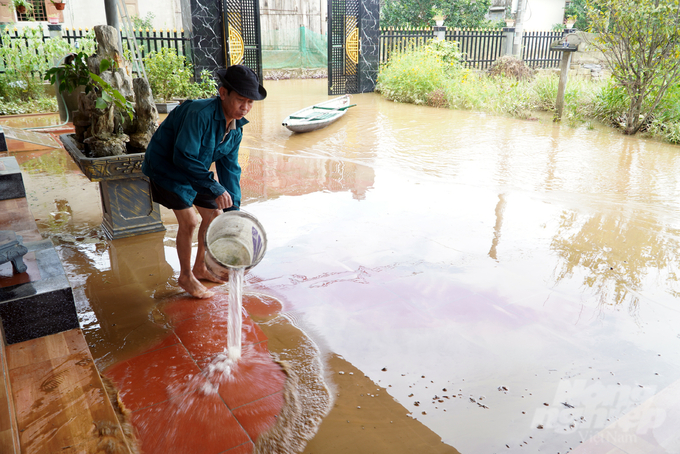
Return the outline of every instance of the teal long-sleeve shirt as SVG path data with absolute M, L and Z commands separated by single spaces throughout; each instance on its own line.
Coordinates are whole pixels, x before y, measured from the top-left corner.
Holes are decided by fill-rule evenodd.
M 226 120 L 219 97 L 208 99 L 186 101 L 170 112 L 154 134 L 147 148 L 142 168 L 143 173 L 163 188 L 176 193 L 190 207 L 197 193 L 217 197 L 227 190 L 234 203 L 233 209 L 239 209 L 241 200 L 240 179 L 241 169 L 238 163 L 238 152 L 242 137 L 242 127 L 249 122 L 245 118 L 236 121 L 235 128 L 227 132 Z M 215 180 L 214 173 L 209 169 L 214 161 L 219 182 Z

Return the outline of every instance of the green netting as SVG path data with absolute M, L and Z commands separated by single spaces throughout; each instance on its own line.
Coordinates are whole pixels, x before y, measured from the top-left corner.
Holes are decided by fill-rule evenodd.
M 304 26 L 294 28 L 262 31 L 263 70 L 294 69 L 318 69 L 327 67 L 327 36 L 312 31 Z

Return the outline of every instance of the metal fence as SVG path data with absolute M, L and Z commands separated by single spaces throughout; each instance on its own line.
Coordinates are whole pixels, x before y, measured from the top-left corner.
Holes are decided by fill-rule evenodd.
M 463 56 L 465 66 L 483 69 L 487 68 L 504 53 L 506 36 L 502 30 L 496 29 L 479 30 L 465 29 L 448 29 L 445 34 L 445 39 L 458 42 Z M 134 33 L 142 58 L 162 48 L 172 48 L 180 55 L 186 57 L 187 62 L 192 63 L 191 36 L 183 30 L 134 30 Z M 553 52 L 549 50 L 550 43 L 562 37 L 562 32 L 543 31 L 541 32 L 524 32 L 522 39 L 522 59 L 528 65 L 535 68 L 543 68 L 558 67 L 561 56 L 559 52 Z M 393 53 L 399 53 L 425 44 L 436 36 L 433 29 L 398 29 L 389 28 L 380 30 L 379 53 L 380 63 L 386 63 Z M 62 38 L 72 44 L 89 33 L 87 29 L 71 30 L 66 28 L 62 33 Z M 19 32 L 15 30 L 10 33 L 11 38 L 20 39 Z M 4 69 L 0 62 L 0 73 Z M 43 41 L 50 37 L 44 36 Z
M 521 59 L 529 66 L 535 68 L 551 68 L 559 66 L 561 58 L 561 52 L 550 51 L 549 48 L 552 42 L 561 38 L 564 36 L 563 32 L 543 31 L 536 31 L 532 32 L 524 32 L 522 39 L 522 50 Z
M 191 37 L 182 30 L 140 30 L 133 30 L 142 58 L 152 52 L 156 52 L 162 48 L 170 48 L 175 50 L 178 55 L 185 56 L 188 62 L 192 62 L 191 43 Z M 81 38 L 88 33 L 88 30 L 73 30 L 65 29 L 62 33 L 62 37 L 70 43 L 74 42 Z M 127 37 L 122 33 L 123 43 Z
M 503 49 L 504 35 L 502 30 L 481 30 L 459 29 L 447 30 L 445 35 L 447 40 L 455 41 L 459 43 L 460 49 L 463 54 L 463 61 L 466 66 L 484 69 L 488 67 L 503 54 L 502 49 Z
M 458 42 L 463 56 L 463 61 L 466 66 L 482 69 L 489 67 L 494 61 L 504 54 L 503 50 L 506 46 L 506 33 L 499 29 L 486 29 L 482 30 L 470 29 L 448 29 L 445 33 L 445 40 Z M 560 56 L 558 52 L 549 51 L 550 43 L 562 37 L 563 32 L 524 32 L 522 39 L 522 53 L 521 57 L 527 65 L 536 68 L 546 68 L 559 66 Z M 386 63 L 392 54 L 397 53 L 423 45 L 435 37 L 434 29 L 398 29 L 388 28 L 381 30 L 380 39 L 380 63 Z
M 141 54 L 141 58 L 143 58 L 152 52 L 156 52 L 162 48 L 171 48 L 175 50 L 179 56 L 185 56 L 187 63 L 192 63 L 191 38 L 184 30 L 150 30 L 134 30 L 134 34 Z M 87 29 L 70 30 L 72 29 L 63 29 L 61 37 L 69 43 L 74 44 L 80 39 L 86 36 L 90 31 Z M 3 31 L 13 40 L 23 40 L 27 42 L 26 38 L 22 36 L 18 29 Z M 6 62 L 0 60 L 0 74 L 5 72 Z M 48 34 L 40 37 L 44 43 L 51 38 Z M 35 51 L 39 58 L 44 59 L 48 57 L 44 55 L 40 55 L 40 51 L 37 48 Z M 126 40 L 125 35 L 122 35 L 124 46 L 126 45 Z M 40 72 L 36 69 L 35 73 Z
M 389 28 L 381 30 L 379 42 L 379 54 L 380 62 L 384 63 L 388 61 L 392 53 L 400 53 L 425 44 L 431 39 L 435 37 L 433 29 L 401 29 Z

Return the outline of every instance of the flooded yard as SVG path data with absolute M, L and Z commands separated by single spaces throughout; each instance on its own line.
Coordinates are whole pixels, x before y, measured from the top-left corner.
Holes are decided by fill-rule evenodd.
M 288 114 L 327 98 L 327 80 L 267 81 L 268 99 L 254 104 L 241 148 L 243 209 L 257 217 L 267 230 L 268 251 L 261 263 L 246 275 L 244 293 L 256 293 L 280 301 L 286 321 L 304 333 L 321 353 L 337 396 L 336 405 L 305 452 L 456 452 L 476 454 L 503 452 L 573 452 L 589 440 L 605 452 L 608 446 L 657 446 L 657 452 L 679 452 L 680 444 L 676 429 L 680 411 L 669 404 L 680 399 L 680 313 L 678 271 L 680 228 L 680 148 L 602 128 L 574 128 L 544 119 L 529 121 L 388 102 L 375 93 L 352 95 L 354 106 L 339 122 L 318 131 L 294 135 L 280 124 Z M 174 284 L 179 268 L 174 247 L 176 224 L 171 211 L 161 211 L 167 232 L 107 242 L 100 235 L 101 211 L 97 183 L 89 183 L 63 150 L 27 151 L 15 154 L 24 172 L 28 199 L 41 231 L 55 239 L 76 297 L 81 323 L 100 368 L 120 360 L 164 333 L 163 299 L 180 292 Z M 285 352 L 288 329 L 272 322 L 264 331 Z M 419 448 L 389 445 L 389 437 L 405 436 L 423 440 Z M 618 431 L 602 431 L 619 420 Z M 389 430 L 399 420 L 401 434 Z

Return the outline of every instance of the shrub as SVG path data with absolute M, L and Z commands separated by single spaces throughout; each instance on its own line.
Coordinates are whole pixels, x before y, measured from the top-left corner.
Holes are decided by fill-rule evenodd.
M 4 64 L 4 74 L 0 74 L 0 114 L 22 114 L 36 112 L 56 111 L 56 98 L 46 95 L 41 74 L 46 74 L 49 68 L 70 52 L 75 51 L 77 46 L 84 50 L 92 50 L 94 41 L 91 33 L 81 39 L 74 45 L 59 37 L 46 39 L 43 43 L 43 33 L 41 28 L 35 28 L 25 27 L 15 39 L 11 37 L 8 30 L 0 33 L 0 59 Z
M 179 56 L 174 49 L 163 48 L 159 51 L 151 53 L 143 60 L 152 92 L 157 101 L 168 101 L 174 98 L 202 98 L 211 97 L 216 94 L 216 85 L 214 79 L 206 69 L 201 72 L 201 82 L 193 82 L 193 64 L 186 62 L 185 56 Z
M 201 82 L 190 83 L 187 88 L 185 95 L 186 98 L 196 99 L 203 98 L 208 98 L 217 95 L 217 85 L 215 80 L 209 71 L 204 69 L 200 74 Z
M 594 116 L 600 121 L 607 125 L 620 127 L 622 122 L 625 123 L 625 116 L 630 103 L 630 99 L 625 89 L 616 83 L 614 80 L 610 79 L 605 87 L 601 91 L 595 102 Z
M 507 55 L 499 58 L 492 64 L 488 71 L 489 75 L 493 77 L 503 76 L 504 77 L 513 78 L 517 80 L 531 80 L 534 76 L 534 70 L 530 68 L 521 60 L 513 56 Z
M 441 90 L 445 91 L 449 78 L 460 70 L 460 54 L 457 43 L 433 40 L 427 45 L 393 55 L 391 60 L 381 69 L 376 89 L 389 99 L 400 102 L 409 102 L 417 104 L 427 104 L 438 97 L 437 104 L 442 104 L 442 97 Z M 431 94 L 438 91 L 440 94 Z

